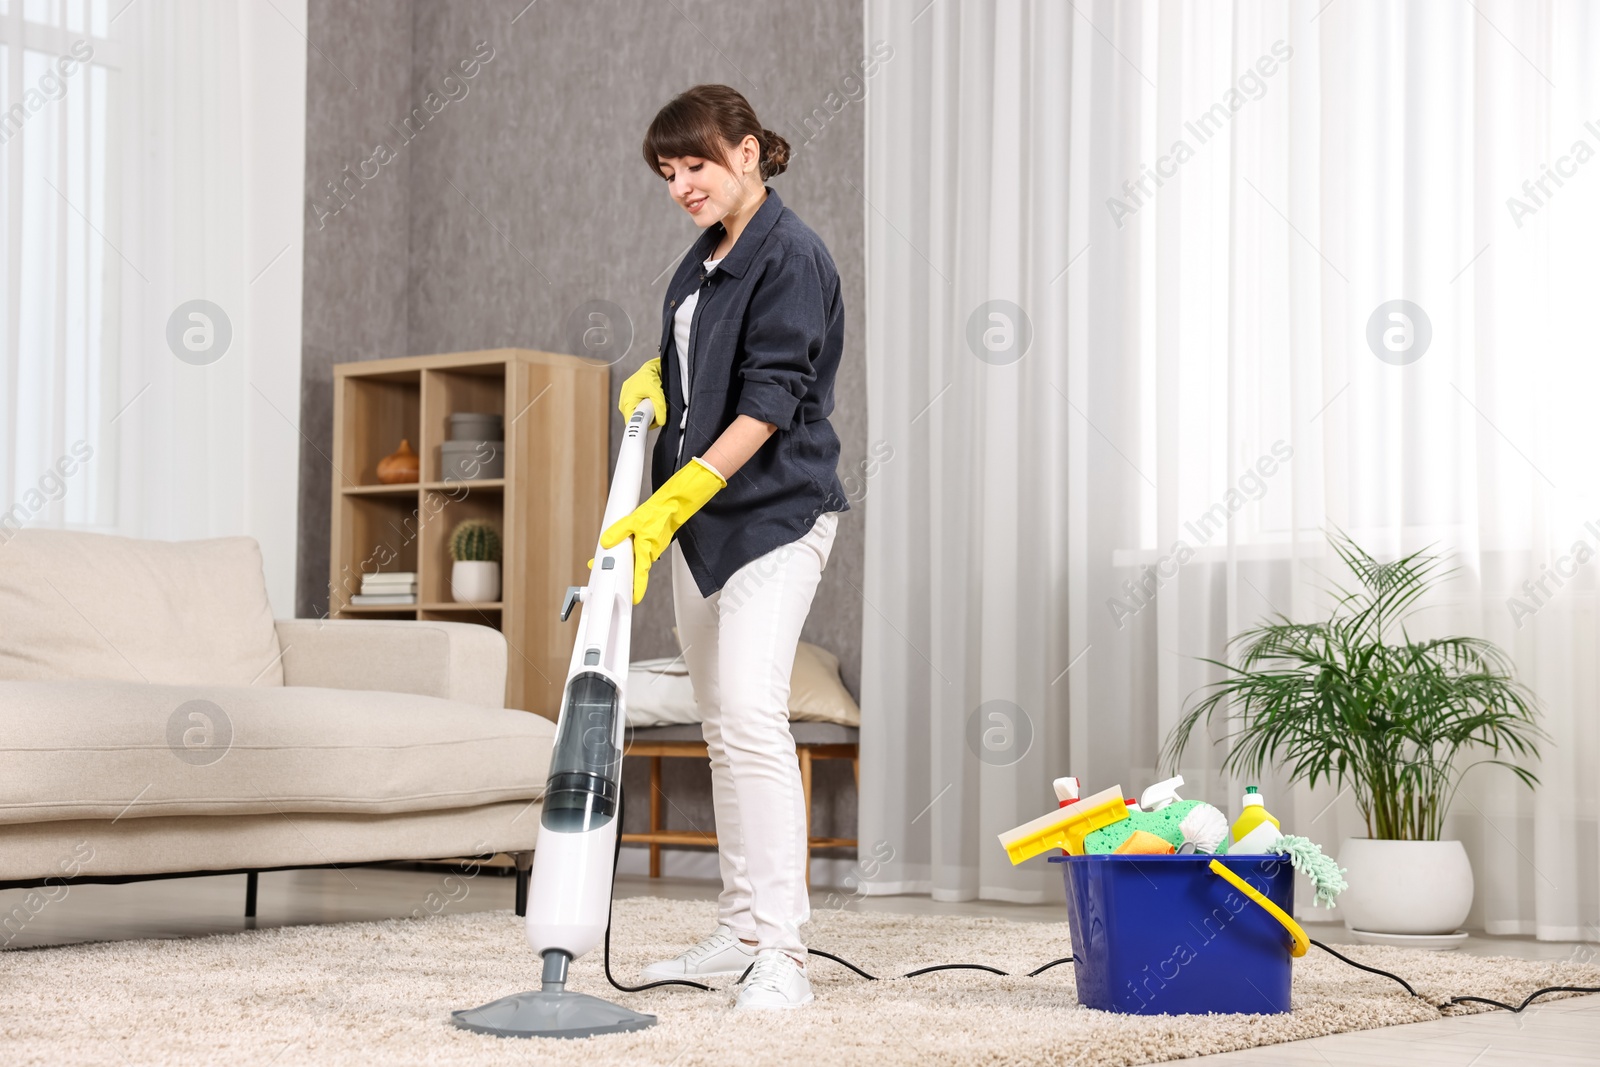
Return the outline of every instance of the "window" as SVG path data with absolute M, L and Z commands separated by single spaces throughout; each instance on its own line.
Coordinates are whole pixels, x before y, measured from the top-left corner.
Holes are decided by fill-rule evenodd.
M 119 58 L 113 24 L 126 0 L 0 0 L 0 221 L 6 253 L 0 264 L 0 330 L 6 355 L 0 369 L 0 542 L 25 525 L 110 528 L 114 519 L 117 315 L 119 278 L 115 124 L 107 112 L 115 90 Z

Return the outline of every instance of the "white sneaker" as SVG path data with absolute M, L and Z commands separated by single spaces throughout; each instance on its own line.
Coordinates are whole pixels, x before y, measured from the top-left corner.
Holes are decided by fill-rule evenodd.
M 759 953 L 749 974 L 742 985 L 735 1007 L 739 1009 L 793 1009 L 812 1002 L 814 998 L 805 969 L 786 953 L 780 950 L 767 950 Z
M 641 971 L 644 980 L 651 981 L 716 977 L 741 975 L 756 959 L 755 947 L 744 944 L 726 925 L 719 924 L 714 933 L 675 958 L 651 964 Z

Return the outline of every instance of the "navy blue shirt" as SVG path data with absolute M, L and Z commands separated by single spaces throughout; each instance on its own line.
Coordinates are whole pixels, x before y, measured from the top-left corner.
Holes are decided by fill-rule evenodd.
M 834 383 L 843 348 L 844 315 L 838 272 L 823 242 L 767 186 L 765 199 L 718 267 L 706 274 L 703 264 L 727 232 L 720 222 L 709 226 L 681 262 L 664 297 L 661 338 L 662 377 L 669 411 L 652 456 L 652 483 L 656 489 L 692 458 L 703 454 L 740 413 L 774 425 L 778 430 L 675 535 L 702 596 L 715 594 L 739 568 L 774 549 L 802 538 L 823 513 L 851 509 L 837 474 L 841 443 L 828 420 L 834 405 Z M 681 301 L 698 288 L 701 292 L 691 320 L 688 361 L 690 380 L 687 426 L 679 433 L 685 406 L 672 319 Z

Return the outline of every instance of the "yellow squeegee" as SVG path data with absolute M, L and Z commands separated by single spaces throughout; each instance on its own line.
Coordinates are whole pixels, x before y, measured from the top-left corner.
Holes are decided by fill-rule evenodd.
M 1082 855 L 1084 839 L 1089 833 L 1127 818 L 1128 810 L 1119 784 L 1038 818 L 998 836 L 1014 866 L 1054 848 L 1063 848 L 1073 855 Z

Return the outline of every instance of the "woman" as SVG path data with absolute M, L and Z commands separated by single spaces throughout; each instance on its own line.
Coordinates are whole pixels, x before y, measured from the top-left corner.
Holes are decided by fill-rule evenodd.
M 795 745 L 787 724 L 790 675 L 800 633 L 847 501 L 836 473 L 840 444 L 828 420 L 843 343 L 843 309 L 837 270 L 823 242 L 763 183 L 786 168 L 788 144 L 761 125 L 743 95 L 724 85 L 700 85 L 674 98 L 653 119 L 643 145 L 645 160 L 703 233 L 678 268 L 664 299 L 661 352 L 624 383 L 619 404 L 625 416 L 646 396 L 653 400 L 660 433 L 652 457 L 653 496 L 601 535 L 604 548 L 634 537 L 635 603 L 644 595 L 650 566 L 670 544 L 677 630 L 701 714 L 711 767 L 722 886 L 717 930 L 675 958 L 646 968 L 649 979 L 747 974 L 738 994 L 739 1008 L 793 1008 L 812 1001 L 800 928 L 810 917 L 805 867 L 807 830 Z

